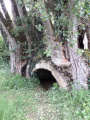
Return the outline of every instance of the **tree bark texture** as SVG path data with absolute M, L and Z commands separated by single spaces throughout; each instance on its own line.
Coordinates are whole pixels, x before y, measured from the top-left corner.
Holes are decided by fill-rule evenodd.
M 70 20 L 70 24 L 74 25 L 71 27 L 69 24 L 69 29 L 71 32 L 70 39 L 69 37 L 68 47 L 69 55 L 71 66 L 71 73 L 75 88 L 79 89 L 81 88 L 85 88 L 87 89 L 88 87 L 88 83 L 87 85 L 89 73 L 89 68 L 87 64 L 87 60 L 82 56 L 78 54 L 77 50 L 79 49 L 78 46 L 78 34 L 77 36 L 78 32 L 78 24 L 77 19 L 75 15 L 71 13 L 69 18 Z M 74 42 L 75 43 L 73 47 L 70 47 L 70 45 L 72 42 L 73 40 Z M 71 7 L 70 5 L 69 9 Z

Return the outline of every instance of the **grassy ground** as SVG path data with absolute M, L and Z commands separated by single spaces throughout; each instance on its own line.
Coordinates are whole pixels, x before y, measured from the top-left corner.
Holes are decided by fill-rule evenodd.
M 57 87 L 57 84 L 53 86 L 51 90 L 46 91 L 40 86 L 39 81 L 35 78 L 34 78 L 30 80 L 26 80 L 26 79 L 21 77 L 18 75 L 12 75 L 9 70 L 8 68 L 6 69 L 1 69 L 0 72 L 0 120 L 90 120 L 90 91 L 88 90 L 82 90 L 78 91 L 72 90 L 74 91 L 69 91 L 63 90 Z

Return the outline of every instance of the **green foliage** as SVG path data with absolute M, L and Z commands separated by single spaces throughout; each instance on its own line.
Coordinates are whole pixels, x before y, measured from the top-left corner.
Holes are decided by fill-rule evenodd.
M 83 55 L 89 59 L 90 61 L 90 51 L 88 49 L 84 49 Z
M 34 78 L 30 80 L 26 80 L 26 79 L 21 77 L 18 75 L 12 75 L 9 70 L 10 69 L 2 70 L 4 69 L 0 70 L 0 120 L 37 120 L 37 118 L 43 120 L 85 120 L 90 120 L 90 90 L 80 89 L 82 90 L 77 90 L 73 89 L 72 91 L 65 90 L 60 88 L 57 83 L 54 84 L 52 88 L 47 91 L 45 91 L 39 86 L 40 82 L 35 78 Z M 14 82 L 14 86 L 12 82 L 12 80 Z M 36 82 L 36 86 L 35 84 Z
M 56 4 L 55 7 L 56 5 L 55 9 L 56 13 L 55 11 L 54 19 L 55 23 L 54 22 L 55 30 L 55 34 L 57 38 L 60 34 L 62 41 L 63 42 L 68 39 L 69 35 L 70 35 L 70 31 L 67 30 L 69 23 L 68 14 L 67 16 L 68 8 L 65 4 L 64 1 L 61 1 L 57 0 Z
M 0 120 L 11 120 L 12 116 L 12 115 L 11 112 L 12 114 L 13 105 L 11 101 L 6 101 L 8 100 L 3 97 L 5 96 L 1 97 L 0 98 Z M 14 113 L 13 112 L 13 114 L 14 114 Z
M 41 24 L 37 25 L 36 24 L 36 28 L 39 29 L 37 30 L 41 32 L 42 28 L 43 28 Z
M 83 18 L 89 20 L 90 18 L 90 11 L 89 13 L 90 9 L 90 0 L 77 0 L 73 3 L 71 4 L 69 8 L 68 7 L 68 2 L 72 2 L 70 1 L 66 1 L 66 2 L 63 0 L 60 1 L 58 0 L 56 1 L 56 5 L 55 10 L 56 10 L 54 18 L 55 24 L 54 23 L 55 28 L 55 32 L 56 36 L 59 36 L 60 35 L 63 42 L 66 40 L 69 41 L 69 42 L 72 48 L 74 45 L 75 44 L 77 44 L 73 41 L 75 40 L 69 40 L 70 34 L 71 36 L 71 31 L 68 31 L 69 26 L 70 26 L 70 30 L 71 29 L 73 25 L 72 22 L 73 21 L 69 21 L 69 17 L 73 14 L 76 15 L 78 21 L 82 19 L 80 18 Z M 77 34 L 79 33 L 74 33 L 76 37 L 76 34 L 79 35 Z M 84 28 L 86 27 L 82 28 L 82 29 L 86 29 Z M 83 24 L 82 25 L 83 27 Z
M 89 110 L 90 106 L 90 101 L 89 103 L 90 99 L 90 95 L 88 90 L 83 90 L 83 89 L 79 91 L 74 90 L 70 92 L 69 92 L 65 90 L 60 89 L 58 90 L 51 89 L 49 93 L 50 98 L 49 96 L 49 98 L 52 104 L 56 105 L 60 112 L 61 112 L 61 116 L 58 117 L 60 117 L 64 120 L 65 119 L 76 120 L 80 119 L 80 120 L 84 119 L 85 120 L 89 120 L 90 118 L 90 114 L 89 116 L 90 108 Z
M 0 33 L 0 64 L 7 63 L 8 63 L 9 59 L 9 54 L 8 47 L 6 45 L 5 41 L 4 41 L 2 36 L 1 35 Z
M 19 75 L 14 75 L 14 77 L 11 73 L 11 76 L 10 74 L 8 78 L 7 75 L 5 76 L 5 81 L 2 81 L 2 87 L 6 89 L 15 89 L 28 88 L 32 89 L 34 87 L 38 86 L 40 83 L 37 78 L 33 77 L 35 78 L 31 78 L 31 80 L 27 80 L 27 79 L 22 77 Z M 6 76 L 7 78 L 7 79 L 6 81 Z
M 45 57 L 50 57 L 51 55 L 51 49 L 46 49 L 44 52 L 44 54 L 47 56 Z
M 54 83 L 52 87 L 53 90 L 57 90 L 59 87 L 58 83 Z
M 46 57 L 50 57 L 51 53 L 51 50 L 40 49 L 41 46 L 41 49 L 44 45 L 44 48 L 47 43 L 45 43 L 43 42 L 43 38 L 44 40 L 45 38 L 44 34 L 46 30 L 45 29 L 43 23 L 49 19 L 51 20 L 54 26 L 55 30 L 55 35 L 56 37 L 60 36 L 61 41 L 63 44 L 66 40 L 69 41 L 71 47 L 72 47 L 76 44 L 76 38 L 78 34 L 79 33 L 74 33 L 74 35 L 73 40 L 70 40 L 71 31 L 69 30 L 73 28 L 72 20 L 70 24 L 70 21 L 69 16 L 71 16 L 71 14 L 75 14 L 76 15 L 78 20 L 82 17 L 85 16 L 85 18 L 89 18 L 90 15 L 89 10 L 90 9 L 89 0 L 79 0 L 75 1 L 74 5 L 70 5 L 72 6 L 68 8 L 68 3 L 71 1 L 57 0 L 55 2 L 55 11 L 54 13 L 43 4 L 43 1 L 42 1 L 24 0 L 26 8 L 27 8 L 27 17 L 26 15 L 22 17 L 22 19 L 18 17 L 17 20 L 17 22 L 18 26 L 13 29 L 12 32 L 16 37 L 20 34 L 18 33 L 26 32 L 31 33 L 32 38 L 31 46 L 31 50 L 26 50 L 26 53 L 31 53 L 32 57 L 31 59 L 36 58 L 41 58 L 46 55 Z M 23 7 L 23 5 L 22 0 L 17 0 L 17 3 Z M 41 45 L 42 42 L 42 46 Z M 46 1 L 47 3 L 47 0 Z M 38 56 L 40 57 L 37 57 Z
M 43 22 L 44 20 L 44 22 L 47 21 L 49 18 L 49 16 L 46 11 L 45 6 L 43 3 L 43 1 L 38 1 L 40 2 L 35 2 L 35 9 L 39 10 L 37 11 L 39 16 L 40 13 L 41 15 L 40 16 Z
M 90 16 L 90 1 L 88 0 L 78 0 L 76 1 L 75 10 L 75 14 L 79 17 L 89 18 Z
M 87 58 L 88 60 L 88 64 L 90 67 L 90 51 L 87 49 L 81 50 L 83 49 L 78 49 L 77 51 L 78 55 L 81 55 Z

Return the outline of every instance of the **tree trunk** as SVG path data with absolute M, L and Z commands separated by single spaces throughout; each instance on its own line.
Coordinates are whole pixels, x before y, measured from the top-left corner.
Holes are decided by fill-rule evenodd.
M 77 27 L 78 23 L 77 25 L 77 20 L 76 16 L 71 14 L 70 19 L 70 23 L 74 24 L 73 25 L 73 27 L 70 27 L 71 32 L 70 41 L 68 44 L 69 55 L 70 59 L 71 67 L 71 73 L 75 88 L 78 89 L 82 88 L 86 88 L 86 89 L 88 88 L 88 84 L 87 84 L 89 72 L 88 66 L 86 62 L 88 61 L 82 56 L 77 54 L 79 53 L 77 53 L 78 47 L 78 34 L 77 36 L 78 30 L 77 32 L 78 25 Z M 72 42 L 73 40 L 74 44 L 73 47 L 70 47 L 70 45 Z
M 11 70 L 12 73 L 16 73 L 16 53 L 14 49 L 16 45 L 16 43 L 13 39 L 12 43 L 9 42 L 9 46 L 10 56 Z M 9 37 L 8 39 L 10 39 Z M 12 38 L 11 37 L 11 39 L 12 39 Z
M 87 89 L 88 88 L 88 84 L 87 84 L 89 72 L 88 67 L 86 62 L 88 62 L 84 59 L 86 58 L 82 58 L 84 57 L 78 55 L 76 50 L 73 48 L 72 49 L 69 45 L 69 53 L 70 57 L 71 69 L 71 73 L 75 88 L 79 89 L 82 88 L 86 88 Z

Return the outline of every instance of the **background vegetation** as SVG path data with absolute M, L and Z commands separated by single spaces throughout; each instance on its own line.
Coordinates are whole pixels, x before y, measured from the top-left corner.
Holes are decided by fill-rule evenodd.
M 0 35 L 0 65 L 4 64 L 8 64 L 10 59 L 10 58 L 8 47 L 8 43 L 7 45 L 6 40 L 5 42 L 1 34 Z

